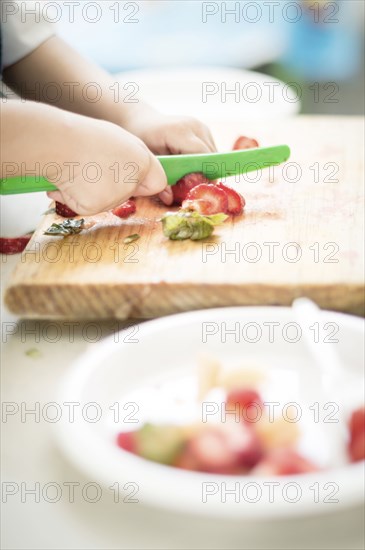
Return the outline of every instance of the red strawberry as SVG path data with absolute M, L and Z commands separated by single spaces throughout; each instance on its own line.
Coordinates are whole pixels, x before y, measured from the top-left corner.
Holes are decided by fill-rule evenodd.
M 263 452 L 261 443 L 256 433 L 251 429 L 249 425 L 233 423 L 226 423 L 225 426 L 230 429 L 228 434 L 230 443 L 235 452 L 236 458 L 238 465 L 246 470 L 248 470 L 255 466 L 263 457 Z
M 244 197 L 240 194 L 230 187 L 226 186 L 219 182 L 218 187 L 226 193 L 228 200 L 228 206 L 227 213 L 233 215 L 238 215 L 242 214 L 244 207 L 246 203 Z
M 259 147 L 259 143 L 255 139 L 246 137 L 245 136 L 241 136 L 236 139 L 236 140 L 233 146 L 233 150 L 241 150 Z
M 250 423 L 254 423 L 261 418 L 263 409 L 263 403 L 259 395 L 255 390 L 243 388 L 241 389 L 234 389 L 229 392 L 226 399 L 226 408 L 231 411 L 238 405 L 240 413 L 240 418 L 246 422 Z
M 354 411 L 352 414 L 349 425 L 350 435 L 350 439 L 348 447 L 350 457 L 352 462 L 363 460 L 365 459 L 365 408 L 363 407 Z
M 233 474 L 248 470 L 254 466 L 262 457 L 261 446 L 257 437 L 253 431 L 244 425 L 230 422 L 203 428 L 200 432 L 191 438 L 174 464 L 176 466 L 184 469 L 221 474 Z
M 206 215 L 210 215 L 218 213 L 227 213 L 228 203 L 228 199 L 226 193 L 216 185 L 212 184 L 200 184 L 192 189 L 188 194 L 182 206 L 191 210 L 195 210 L 201 214 Z
M 117 216 L 121 218 L 126 218 L 132 215 L 136 212 L 136 205 L 134 201 L 132 200 L 128 200 L 112 210 L 112 213 Z
M 72 210 L 66 205 L 62 203 L 56 201 L 55 205 L 56 213 L 61 216 L 67 218 L 72 218 L 76 216 L 78 216 L 79 215 Z
M 186 210 L 195 211 L 203 215 L 207 215 L 210 214 L 211 206 L 212 205 L 211 201 L 205 200 L 185 200 L 182 204 L 182 208 Z
M 358 461 L 365 460 L 365 434 L 361 434 L 353 440 L 349 446 L 349 452 L 351 459 L 352 462 L 356 462 Z
M 307 459 L 303 457 L 293 450 L 286 448 L 282 448 L 280 449 L 275 449 L 270 453 L 260 462 L 257 465 L 251 472 L 252 475 L 265 475 L 269 476 L 278 475 L 294 475 L 318 471 L 318 467 Z
M 190 440 L 177 463 L 182 468 L 205 472 L 227 474 L 235 472 L 237 468 L 236 457 L 232 449 L 227 446 L 227 442 L 222 430 L 217 427 L 209 427 L 204 429 Z
M 31 238 L 31 235 L 25 235 L 20 237 L 14 238 L 0 238 L 0 253 L 9 255 L 14 254 L 21 253 L 26 247 Z
M 117 439 L 117 445 L 121 448 L 127 451 L 132 453 L 136 453 L 137 451 L 137 447 L 136 436 L 135 432 L 131 431 L 130 432 L 120 433 L 118 434 Z
M 205 183 L 209 183 L 209 180 L 201 173 L 191 173 L 186 175 L 182 178 L 174 185 L 172 187 L 173 196 L 174 200 L 174 204 L 181 205 L 183 201 L 187 198 L 189 191 L 198 185 Z

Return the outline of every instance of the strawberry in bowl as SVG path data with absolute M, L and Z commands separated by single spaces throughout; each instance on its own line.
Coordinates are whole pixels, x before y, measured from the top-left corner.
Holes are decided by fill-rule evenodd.
M 195 398 L 204 411 L 206 405 L 215 410 L 216 415 L 206 415 L 192 422 L 181 422 L 177 424 L 167 420 L 161 424 L 155 421 L 141 423 L 136 430 L 118 433 L 116 437 L 117 446 L 127 452 L 148 460 L 183 470 L 210 474 L 236 476 L 293 476 L 322 471 L 329 467 L 313 460 L 313 453 L 302 447 L 303 427 L 300 422 L 292 422 L 280 415 L 273 417 L 266 405 L 266 400 L 259 387 L 262 381 L 257 371 L 236 370 L 227 371 L 215 360 L 210 360 L 205 358 L 199 366 L 198 374 L 196 378 L 197 390 Z M 353 412 L 348 423 L 348 462 L 357 462 L 365 459 L 365 408 L 361 407 Z

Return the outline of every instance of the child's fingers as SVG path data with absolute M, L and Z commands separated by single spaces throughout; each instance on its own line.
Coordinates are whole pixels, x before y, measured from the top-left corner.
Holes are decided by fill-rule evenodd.
M 210 152 L 217 152 L 217 148 L 215 143 L 213 137 L 208 129 L 207 128 L 203 136 L 204 141 L 205 141 L 210 149 Z
M 191 150 L 185 152 L 188 153 L 199 153 L 204 154 L 212 152 L 212 150 L 211 146 L 206 140 L 199 136 L 195 136 L 190 140 L 189 147 Z
M 189 136 L 184 136 L 169 146 L 171 154 L 200 154 L 210 153 L 211 150 L 207 143 L 197 136 L 193 134 Z
M 209 128 L 204 124 L 197 120 L 193 119 L 191 128 L 192 128 L 194 134 L 200 139 L 208 146 L 209 152 L 216 152 L 217 150 L 214 140 Z
M 172 190 L 170 186 L 167 186 L 159 195 L 160 200 L 166 205 L 168 206 L 172 204 L 173 200 L 173 194 Z

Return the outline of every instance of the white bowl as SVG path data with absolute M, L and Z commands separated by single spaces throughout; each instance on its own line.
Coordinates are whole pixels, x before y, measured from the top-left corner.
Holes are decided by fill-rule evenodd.
M 64 414 L 56 429 L 61 448 L 75 465 L 92 479 L 108 487 L 116 487 L 126 496 L 150 505 L 189 513 L 232 518 L 267 518 L 329 513 L 363 502 L 364 463 L 343 464 L 335 459 L 335 468 L 317 473 L 282 477 L 224 476 L 185 471 L 151 462 L 119 449 L 115 443 L 116 434 L 128 427 L 127 417 L 132 422 L 143 410 L 143 401 L 132 408 L 120 406 L 116 419 L 117 404 L 127 403 L 129 395 L 139 388 L 188 375 L 194 371 L 198 354 L 202 351 L 209 352 L 226 363 L 246 361 L 250 358 L 268 367 L 268 374 L 276 380 L 291 380 L 298 391 L 310 391 L 316 371 L 306 345 L 302 338 L 293 344 L 294 333 L 287 332 L 287 323 L 296 322 L 291 308 L 267 307 L 238 307 L 197 311 L 171 316 L 140 324 L 112 336 L 95 346 L 72 366 L 61 388 L 60 403 L 71 402 L 78 403 L 73 423 Z M 319 328 L 321 337 L 328 335 L 328 329 L 338 325 L 337 344 L 339 356 L 351 376 L 357 380 L 356 389 L 349 395 L 344 391 L 344 398 L 353 400 L 353 409 L 360 404 L 363 394 L 363 323 L 361 319 L 332 312 L 322 312 L 324 326 Z M 254 334 L 248 330 L 248 323 L 256 323 L 263 332 L 259 341 L 253 344 Z M 222 331 L 232 327 L 239 328 L 240 333 L 237 338 L 232 334 L 222 338 Z M 269 336 L 268 323 L 278 323 L 274 340 Z M 337 424 L 320 425 L 320 433 L 326 433 Z M 313 401 L 318 399 L 318 388 L 313 387 Z M 237 495 L 226 494 L 226 501 L 222 498 L 224 493 L 234 489 Z M 321 415 L 325 409 L 323 401 L 319 400 Z M 298 397 L 290 392 L 289 397 Z
M 35 230 L 40 223 L 42 214 L 49 208 L 50 200 L 44 191 L 37 193 L 32 193 L 1 196 L 0 201 L 1 220 L 0 233 L 0 237 L 18 237 L 22 235 Z

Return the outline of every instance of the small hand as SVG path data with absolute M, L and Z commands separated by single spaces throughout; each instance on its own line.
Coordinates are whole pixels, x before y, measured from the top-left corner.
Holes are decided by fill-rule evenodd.
M 209 129 L 202 122 L 190 117 L 169 116 L 161 114 L 147 107 L 135 112 L 133 117 L 131 117 L 125 126 L 127 130 L 139 137 L 153 153 L 161 155 L 176 154 L 184 154 L 205 153 L 216 152 L 216 147 L 214 141 Z M 167 204 L 172 204 L 172 192 L 169 186 L 160 194 L 161 200 Z
M 71 179 L 68 170 L 64 170 L 60 177 L 48 179 L 58 187 L 57 191 L 48 192 L 48 196 L 52 199 L 63 203 L 76 212 L 82 215 L 89 215 L 111 209 L 133 196 L 150 196 L 161 192 L 167 187 L 166 176 L 158 160 L 140 139 L 114 124 L 94 119 L 72 115 L 75 124 L 68 131 L 64 140 L 63 161 L 62 165 L 67 166 L 72 162 L 76 167 Z M 87 166 L 91 166 L 91 171 L 87 170 Z

